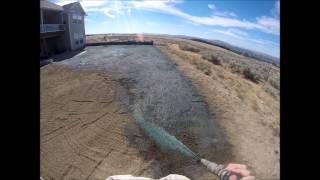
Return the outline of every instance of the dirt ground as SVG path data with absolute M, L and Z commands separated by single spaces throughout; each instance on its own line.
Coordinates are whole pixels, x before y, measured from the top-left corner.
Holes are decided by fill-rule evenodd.
M 131 80 L 124 76 L 119 76 L 114 72 L 120 69 L 112 67 L 108 70 L 89 68 L 80 69 L 59 63 L 41 67 L 41 175 L 45 180 L 50 179 L 102 179 L 115 174 L 129 174 L 157 178 L 172 173 L 182 174 L 194 179 L 218 179 L 202 167 L 177 155 L 161 151 L 136 125 L 130 114 L 122 97 L 131 97 Z M 223 132 L 223 136 L 231 146 L 208 155 L 208 152 L 201 152 L 205 157 L 211 160 L 216 160 L 220 163 L 234 162 L 247 164 L 257 179 L 267 180 L 280 179 L 279 174 L 279 97 L 275 98 L 265 91 L 262 84 L 256 84 L 236 74 L 232 73 L 224 67 L 207 62 L 204 64 L 212 70 L 210 75 L 205 74 L 195 66 L 193 57 L 199 58 L 196 53 L 180 50 L 176 42 L 181 40 L 154 37 L 149 37 L 145 40 L 155 40 L 155 46 L 170 58 L 179 72 L 191 80 L 192 85 L 202 98 L 204 103 L 208 108 L 208 112 Z M 181 133 L 175 135 L 192 149 L 199 150 L 190 135 Z M 195 46 L 215 49 L 232 53 L 217 47 L 191 42 Z M 77 58 L 82 65 L 87 62 L 83 59 L 89 54 L 85 54 Z M 150 80 L 150 84 L 144 84 L 141 94 L 153 84 Z M 123 66 L 124 70 L 129 70 L 129 75 L 133 76 L 132 69 Z M 119 53 L 120 58 L 127 58 L 126 54 Z M 159 64 L 155 67 L 165 70 L 164 66 Z M 216 159 L 214 158 L 228 153 L 226 157 Z M 99 58 L 92 57 L 94 65 Z M 90 36 L 96 42 L 100 41 Z M 152 89 L 157 92 L 156 88 Z
M 174 173 L 186 175 L 194 179 L 216 179 L 216 177 L 194 161 L 188 160 L 178 154 L 162 151 L 140 130 L 129 115 L 127 110 L 123 105 L 122 98 L 128 96 L 128 88 L 127 80 L 122 78 L 112 76 L 103 71 L 73 68 L 67 65 L 59 64 L 51 64 L 41 68 L 41 127 L 40 131 L 41 143 L 41 177 L 46 180 L 51 179 L 104 179 L 109 176 L 117 174 L 129 174 L 154 178 L 159 178 Z M 186 134 L 180 134 L 177 138 L 181 139 L 187 144 L 192 145 L 192 139 L 188 139 Z
M 117 100 L 118 96 L 122 96 L 124 92 L 119 82 L 115 81 L 108 75 L 102 72 L 86 70 L 81 71 L 72 69 L 64 65 L 52 64 L 41 68 L 41 127 L 40 131 L 41 143 L 41 175 L 45 180 L 50 179 L 105 179 L 108 175 L 120 173 L 118 168 L 122 166 L 121 173 L 133 173 L 150 165 L 137 155 L 137 151 L 130 147 L 122 128 L 131 121 L 129 117 L 121 107 Z M 116 158 L 118 163 L 113 164 Z

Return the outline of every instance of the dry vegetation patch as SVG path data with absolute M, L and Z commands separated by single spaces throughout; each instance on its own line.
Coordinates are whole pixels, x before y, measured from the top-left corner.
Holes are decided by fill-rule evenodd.
M 195 53 L 200 52 L 200 49 L 197 48 L 191 45 L 187 44 L 179 44 L 179 48 L 182 50 L 186 51 L 197 52 Z

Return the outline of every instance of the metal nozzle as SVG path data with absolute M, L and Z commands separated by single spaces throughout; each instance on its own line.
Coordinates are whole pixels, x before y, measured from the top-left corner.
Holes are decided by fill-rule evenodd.
M 228 180 L 230 176 L 235 175 L 237 176 L 237 179 L 240 179 L 241 177 L 239 174 L 233 173 L 229 171 L 225 170 L 223 165 L 220 165 L 205 159 L 201 159 L 200 163 L 201 162 L 204 166 L 206 166 L 209 171 L 216 175 L 220 177 L 221 180 Z
M 205 166 L 206 166 L 209 171 L 217 175 L 220 173 L 218 172 L 222 170 L 224 166 L 223 165 L 219 165 L 215 163 L 205 159 L 201 159 L 201 163 Z

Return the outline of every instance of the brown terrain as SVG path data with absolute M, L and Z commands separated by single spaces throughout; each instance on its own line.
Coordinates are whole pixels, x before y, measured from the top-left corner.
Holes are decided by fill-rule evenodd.
M 102 179 L 115 174 L 129 174 L 154 178 L 158 178 L 157 169 L 153 160 L 161 157 L 157 157 L 155 145 L 151 142 L 145 147 L 146 153 L 142 154 L 129 142 L 130 138 L 124 129 L 128 129 L 135 134 L 135 144 L 140 144 L 139 141 L 145 141 L 141 131 L 120 103 L 120 98 L 127 95 L 126 81 L 108 72 L 84 69 L 75 69 L 66 65 L 56 64 L 51 64 L 41 68 L 41 176 L 45 179 Z M 267 180 L 280 179 L 279 164 L 280 151 L 279 146 L 280 123 L 279 104 L 280 87 L 279 83 L 280 69 L 268 63 L 248 58 L 219 47 L 194 41 L 156 36 L 117 36 L 96 35 L 87 37 L 87 43 L 107 41 L 144 40 L 154 40 L 154 46 L 158 48 L 176 64 L 179 71 L 191 80 L 193 85 L 205 99 L 211 113 L 226 134 L 229 141 L 232 145 L 233 155 L 229 162 L 245 163 L 257 178 Z M 215 176 L 205 173 L 197 179 L 215 179 Z M 168 166 L 173 163 L 165 161 Z
M 133 126 L 136 131 L 136 136 L 140 137 L 138 129 L 130 118 L 122 108 L 119 103 L 119 96 L 124 96 L 126 92 L 122 86 L 119 79 L 114 79 L 109 75 L 103 72 L 88 70 L 76 70 L 63 65 L 52 64 L 41 68 L 41 176 L 45 179 L 105 179 L 109 176 L 115 174 L 122 173 L 148 175 L 149 162 L 140 157 L 136 149 L 131 147 L 127 138 L 123 131 L 123 127 Z

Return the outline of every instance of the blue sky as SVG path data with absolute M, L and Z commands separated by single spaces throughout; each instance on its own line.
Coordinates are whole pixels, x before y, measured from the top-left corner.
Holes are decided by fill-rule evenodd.
M 186 35 L 209 39 L 221 40 L 237 46 L 265 53 L 276 57 L 280 57 L 280 22 L 279 18 L 280 10 L 280 5 L 279 0 L 247 0 L 221 0 L 215 1 L 197 0 L 134 0 L 128 1 L 106 0 L 82 0 L 80 2 L 87 14 L 85 21 L 86 34 L 117 33 L 151 33 L 181 35 Z M 52 2 L 62 5 L 73 2 L 75 0 L 49 0 Z

